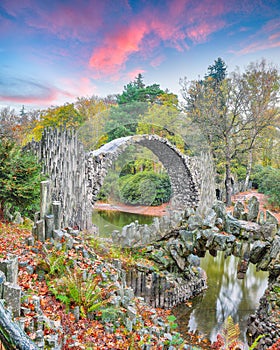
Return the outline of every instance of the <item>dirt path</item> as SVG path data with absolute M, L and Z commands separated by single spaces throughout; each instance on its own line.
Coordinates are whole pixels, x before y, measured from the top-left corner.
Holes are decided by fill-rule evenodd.
M 267 209 L 268 210 L 277 218 L 279 223 L 280 223 L 280 211 L 276 211 L 272 210 L 267 200 L 267 196 L 265 194 L 259 193 L 258 194 L 257 190 L 250 190 L 252 191 L 242 192 L 233 196 L 232 199 L 233 202 L 240 201 L 246 204 L 252 196 L 253 196 L 257 197 L 260 203 L 260 210 L 263 210 L 265 213 Z
M 159 206 L 138 206 L 128 205 L 121 203 L 117 203 L 113 204 L 101 202 L 96 202 L 94 206 L 94 209 L 101 210 L 108 210 L 119 211 L 138 214 L 156 216 L 162 216 L 166 215 L 168 211 L 169 205 L 168 203 L 165 203 Z
M 109 210 L 140 214 L 145 215 L 158 216 L 162 216 L 166 215 L 169 209 L 169 203 L 165 203 L 159 206 L 152 207 L 148 206 L 136 206 L 128 205 L 121 203 L 113 203 L 115 204 L 105 203 L 100 201 L 95 203 L 94 208 L 98 210 Z M 239 200 L 246 204 L 252 196 L 256 196 L 260 203 L 260 210 L 266 211 L 268 208 L 278 220 L 280 224 L 280 211 L 272 211 L 267 201 L 267 196 L 261 193 L 259 193 L 255 190 L 250 190 L 252 191 L 242 192 L 232 197 L 232 201 L 235 202 Z M 233 207 L 231 207 L 227 209 L 232 212 Z

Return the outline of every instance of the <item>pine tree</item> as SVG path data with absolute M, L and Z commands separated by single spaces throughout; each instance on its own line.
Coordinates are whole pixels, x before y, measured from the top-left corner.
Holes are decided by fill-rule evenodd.
M 38 163 L 34 155 L 23 151 L 12 141 L 6 138 L 0 138 L 0 203 L 1 209 L 8 205 L 12 208 L 12 211 L 18 211 L 25 216 L 31 216 L 39 208 L 40 192 L 41 171 L 41 167 Z

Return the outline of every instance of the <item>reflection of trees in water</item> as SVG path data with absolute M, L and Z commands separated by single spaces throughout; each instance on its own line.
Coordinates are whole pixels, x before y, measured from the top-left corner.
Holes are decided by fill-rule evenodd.
M 238 322 L 242 333 L 245 332 L 247 317 L 256 309 L 259 299 L 263 294 L 267 284 L 267 274 L 262 272 L 255 273 L 255 266 L 250 264 L 244 280 L 237 280 L 237 268 L 238 258 L 231 256 L 224 260 L 223 252 L 219 252 L 216 258 L 214 258 L 208 254 L 201 261 L 201 267 L 207 272 L 209 289 L 201 296 L 194 299 L 193 306 L 193 311 L 184 315 L 189 317 L 189 328 L 192 332 L 198 329 L 200 333 L 207 334 L 211 340 L 215 340 L 218 333 L 225 319 L 230 315 L 236 324 Z M 178 318 L 178 323 L 181 321 Z
M 151 224 L 153 220 L 153 216 L 143 215 L 131 213 L 115 211 L 107 210 L 94 210 L 92 214 L 92 220 L 93 224 L 99 228 L 99 234 L 103 237 L 111 237 L 112 232 L 115 230 L 121 230 L 123 226 L 127 225 L 136 220 L 141 224 Z

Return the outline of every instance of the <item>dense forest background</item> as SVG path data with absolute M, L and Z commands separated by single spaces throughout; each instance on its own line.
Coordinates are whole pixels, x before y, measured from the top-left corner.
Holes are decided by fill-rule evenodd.
M 216 182 L 225 184 L 227 205 L 231 204 L 232 178 L 241 183 L 245 191 L 251 181 L 262 192 L 268 194 L 270 203 L 275 207 L 280 207 L 280 107 L 279 102 L 280 82 L 279 69 L 264 60 L 249 64 L 242 73 L 239 68 L 232 72 L 228 72 L 226 64 L 220 57 L 209 67 L 203 78 L 191 81 L 184 77 L 180 80 L 181 92 L 180 98 L 172 92 L 162 89 L 157 83 L 147 86 L 141 73 L 125 86 L 121 94 L 111 95 L 104 98 L 96 96 L 78 98 L 75 102 L 40 110 L 26 112 L 24 106 L 19 113 L 9 107 L 0 109 L 0 205 L 6 216 L 17 211 L 27 216 L 34 212 L 39 200 L 39 183 L 42 178 L 40 167 L 33 155 L 22 150 L 23 146 L 33 139 L 39 140 L 45 127 L 75 128 L 86 150 L 95 149 L 114 139 L 135 134 L 156 134 L 166 138 L 187 155 L 198 155 L 203 150 L 210 150 L 217 170 Z M 169 201 L 171 193 L 169 178 L 158 159 L 146 149 L 132 146 L 121 155 L 110 172 L 100 194 L 102 200 L 115 200 L 133 204 L 157 205 Z

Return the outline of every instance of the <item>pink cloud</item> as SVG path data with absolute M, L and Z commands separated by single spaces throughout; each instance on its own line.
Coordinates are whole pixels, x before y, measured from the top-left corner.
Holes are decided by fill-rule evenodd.
M 162 45 L 172 47 L 179 51 L 183 51 L 189 49 L 190 45 L 205 42 L 209 37 L 213 33 L 224 27 L 227 24 L 219 17 L 228 11 L 227 7 L 219 1 L 214 1 L 206 0 L 194 5 L 193 2 L 181 0 L 174 0 L 167 3 L 167 8 L 158 6 L 153 8 L 153 5 L 145 6 L 139 14 L 131 19 L 128 18 L 126 26 L 118 26 L 114 28 L 114 32 L 108 32 L 101 44 L 94 49 L 89 60 L 89 66 L 95 73 L 95 77 L 101 77 L 105 75 L 114 75 L 120 70 L 124 69 L 125 65 L 132 55 L 137 54 L 146 60 L 150 59 L 150 65 L 155 66 L 159 65 L 163 59 L 163 54 L 158 54 L 154 57 L 154 49 L 158 48 Z
M 241 50 L 235 51 L 236 55 L 243 55 L 256 52 L 275 48 L 280 47 L 280 22 L 277 20 L 272 20 L 267 23 L 254 35 L 250 37 L 250 44 L 244 46 Z
M 223 21 L 218 21 L 217 19 L 216 23 L 203 23 L 198 26 L 195 27 L 188 30 L 188 37 L 195 43 L 202 43 L 206 41 L 209 36 L 210 35 L 214 32 L 225 26 L 225 22 Z
M 280 38 L 280 32 L 278 33 L 276 33 L 269 36 L 269 40 L 271 41 L 275 41 L 273 40 Z
M 239 55 L 243 55 L 256 52 L 275 48 L 280 47 L 280 40 L 277 42 L 271 42 L 264 40 L 262 41 L 256 42 L 248 46 L 237 52 L 235 52 Z
M 161 63 L 165 60 L 165 56 L 164 55 L 160 55 L 156 57 L 150 61 L 150 65 L 153 67 L 157 67 L 160 66 Z
M 148 32 L 148 28 L 145 22 L 139 22 L 129 27 L 123 27 L 118 30 L 117 33 L 111 35 L 106 38 L 103 45 L 94 50 L 89 62 L 89 66 L 94 69 L 98 71 L 105 72 L 108 74 L 112 74 L 122 68 L 125 63 L 130 55 L 140 50 L 140 45 L 144 37 Z
M 130 81 L 132 81 L 139 75 L 137 74 L 141 74 L 145 73 L 145 70 L 140 68 L 135 68 L 135 69 L 131 71 L 126 74 L 126 79 Z
M 34 104 L 37 103 L 48 105 L 52 103 L 57 99 L 58 95 L 57 90 L 51 90 L 45 96 L 41 95 L 39 96 L 35 94 L 25 95 L 27 96 L 21 95 L 0 95 L 0 101 L 22 103 Z
M 92 96 L 96 91 L 96 86 L 92 83 L 90 78 L 85 76 L 81 76 L 83 77 L 73 78 L 64 78 L 59 80 L 59 86 L 63 86 L 64 87 L 63 92 L 64 95 L 66 95 L 65 91 L 67 91 L 68 96 L 74 98 L 77 96 Z

